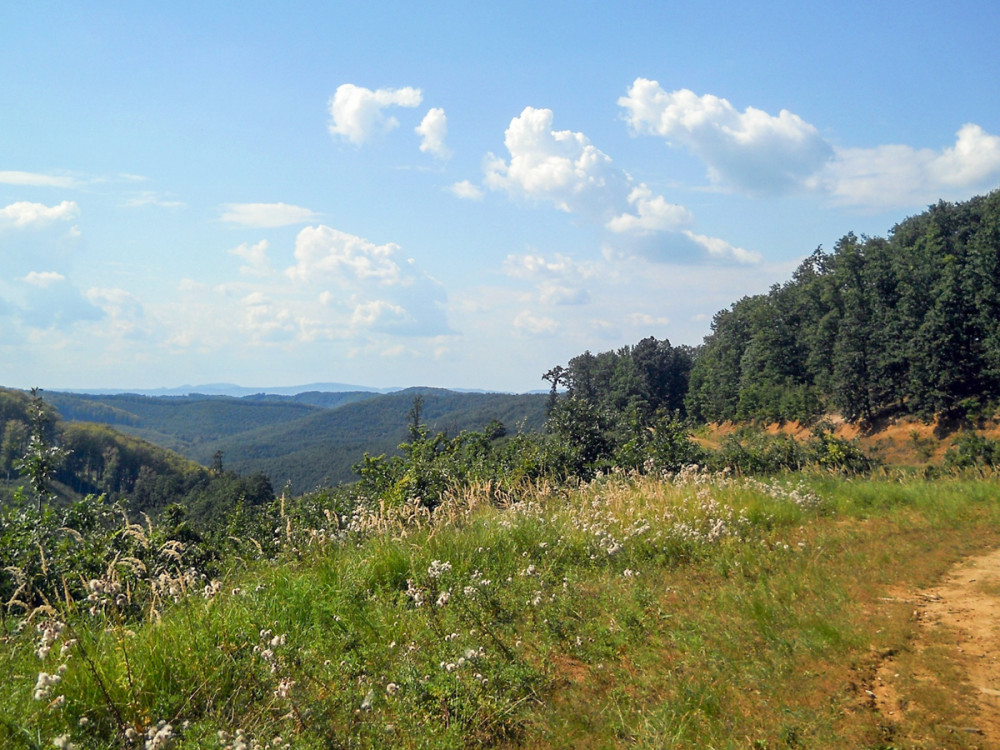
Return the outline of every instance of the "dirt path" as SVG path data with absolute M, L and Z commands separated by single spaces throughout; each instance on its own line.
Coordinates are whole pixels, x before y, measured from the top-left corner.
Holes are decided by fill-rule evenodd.
M 904 719 L 907 712 L 922 708 L 913 704 L 914 683 L 936 683 L 935 688 L 948 692 L 965 707 L 968 719 L 953 725 L 944 725 L 957 737 L 965 737 L 959 745 L 986 748 L 1000 748 L 1000 549 L 984 555 L 965 560 L 951 570 L 947 578 L 940 585 L 906 598 L 914 607 L 914 614 L 920 624 L 913 651 L 918 654 L 932 647 L 945 652 L 944 661 L 954 672 L 951 677 L 914 671 L 910 676 L 911 685 L 901 684 L 895 655 L 887 655 L 880 667 L 871 692 L 877 708 L 886 720 L 895 724 Z M 933 663 L 917 658 L 916 665 Z M 954 682 L 965 683 L 964 691 Z

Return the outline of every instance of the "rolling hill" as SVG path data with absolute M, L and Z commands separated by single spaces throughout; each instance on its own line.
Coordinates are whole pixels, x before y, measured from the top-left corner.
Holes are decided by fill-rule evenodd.
M 368 392 L 310 392 L 289 396 L 261 394 L 239 398 L 220 396 L 151 397 L 131 394 L 101 395 L 45 392 L 44 397 L 65 420 L 102 423 L 174 451 L 207 466 L 220 454 L 227 468 L 244 475 L 263 471 L 277 488 L 289 484 L 293 493 L 303 492 L 321 485 L 349 482 L 356 478 L 351 468 L 366 453 L 393 453 L 406 438 L 408 418 L 415 396 L 423 397 L 422 418 L 432 432 L 443 431 L 453 435 L 463 430 L 478 430 L 496 418 L 511 432 L 540 430 L 544 422 L 547 396 L 540 394 L 461 393 L 442 389 L 412 388 L 387 394 Z

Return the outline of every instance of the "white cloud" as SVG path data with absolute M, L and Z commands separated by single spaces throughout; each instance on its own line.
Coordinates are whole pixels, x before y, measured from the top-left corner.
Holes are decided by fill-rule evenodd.
M 535 314 L 529 310 L 524 310 L 515 317 L 513 323 L 515 330 L 521 333 L 532 335 L 551 335 L 555 333 L 559 330 L 559 324 L 554 320 L 545 316 Z
M 299 324 L 295 319 L 292 311 L 273 303 L 264 293 L 256 292 L 250 294 L 243 298 L 244 316 L 241 327 L 244 332 L 250 335 L 252 341 L 256 343 L 289 341 L 294 339 L 299 330 Z
M 280 203 L 232 203 L 223 205 L 224 211 L 221 217 L 221 221 L 257 228 L 272 228 L 309 222 L 315 220 L 319 215 L 309 209 L 278 202 Z
M 780 192 L 800 186 L 834 156 L 833 148 L 819 133 L 815 127 L 787 110 L 781 110 L 777 117 L 750 106 L 740 113 L 726 99 L 710 95 L 699 96 L 686 88 L 667 93 L 656 81 L 638 77 L 618 104 L 627 111 L 626 119 L 634 133 L 662 136 L 672 143 L 685 148 L 698 156 L 707 164 L 710 178 L 716 183 L 727 183 L 747 192 Z
M 637 214 L 624 213 L 613 218 L 606 223 L 607 228 L 616 233 L 631 233 L 647 234 L 663 231 L 674 231 L 693 222 L 693 215 L 685 207 L 668 203 L 662 196 L 654 195 L 644 183 L 635 187 L 628 196 L 628 203 L 636 208 Z
M 397 89 L 378 89 L 374 91 L 351 84 L 344 84 L 338 87 L 329 104 L 329 112 L 332 118 L 329 130 L 332 135 L 343 137 L 357 145 L 363 144 L 376 134 L 387 132 L 398 126 L 398 120 L 383 113 L 383 109 L 393 106 L 413 108 L 419 106 L 422 101 L 422 94 L 419 89 L 408 87 Z
M 504 262 L 504 269 L 508 276 L 519 278 L 534 278 L 541 277 L 563 279 L 579 279 L 592 278 L 600 274 L 600 270 L 594 263 L 581 263 L 566 255 L 557 253 L 550 258 L 540 255 L 527 254 L 521 255 L 509 255 Z
M 762 255 L 755 251 L 748 251 L 742 248 L 734 246 L 722 239 L 696 234 L 687 229 L 682 233 L 707 252 L 710 257 L 719 260 L 733 260 L 742 264 L 756 264 L 762 261 Z
M 402 306 L 386 300 L 372 300 L 356 304 L 351 316 L 351 325 L 372 328 L 392 328 L 397 325 L 408 322 L 410 316 Z
M 889 207 L 926 204 L 942 198 L 964 199 L 974 192 L 991 188 L 1000 180 L 1000 137 L 989 134 L 976 124 L 966 124 L 957 132 L 955 145 L 939 151 L 928 149 L 915 149 L 906 145 L 884 145 L 873 148 L 839 148 L 836 157 L 815 180 L 815 187 L 828 193 L 840 204 L 876 207 Z
M 0 210 L 0 227 L 9 226 L 20 228 L 32 226 L 41 226 L 56 221 L 65 221 L 74 219 L 79 216 L 79 210 L 77 204 L 72 201 L 64 201 L 55 206 L 47 206 L 43 204 L 23 201 L 13 203 Z
M 266 276 L 273 272 L 267 254 L 269 244 L 267 240 L 262 240 L 254 245 L 243 243 L 228 252 L 245 260 L 245 265 L 240 268 L 240 273 L 251 276 Z
M 285 270 L 286 276 L 297 284 L 291 295 L 301 300 L 301 285 L 306 285 L 312 300 L 301 317 L 310 321 L 309 334 L 312 338 L 348 337 L 374 332 L 416 336 L 433 336 L 450 332 L 445 315 L 446 296 L 442 285 L 421 271 L 413 261 L 400 262 L 401 247 L 393 243 L 378 245 L 366 239 L 322 225 L 302 229 L 297 237 L 294 254 L 296 263 Z
M 451 185 L 448 189 L 452 194 L 459 198 L 469 200 L 482 200 L 483 196 L 482 189 L 468 180 L 464 180 Z
M 445 145 L 444 141 L 447 134 L 447 119 L 443 108 L 432 108 L 426 114 L 419 126 L 415 127 L 415 132 L 421 136 L 420 150 L 441 159 L 449 159 L 452 153 Z
M 546 305 L 583 305 L 590 302 L 590 294 L 586 289 L 547 282 L 539 285 L 539 300 Z
M 898 143 L 867 148 L 836 147 L 823 138 L 814 126 L 785 109 L 775 116 L 749 106 L 740 113 L 725 99 L 711 95 L 698 96 L 687 88 L 668 93 L 655 81 L 638 78 L 618 102 L 626 111 L 625 117 L 633 133 L 659 136 L 699 157 L 706 164 L 711 181 L 753 194 L 801 191 L 830 196 L 836 203 L 882 209 L 922 205 L 942 198 L 960 200 L 995 186 L 1000 177 L 1000 136 L 992 135 L 976 124 L 967 123 L 958 131 L 954 145 L 940 150 L 915 148 Z M 641 206 L 638 217 L 618 216 L 608 226 L 613 230 L 643 226 Z
M 42 187 L 72 188 L 77 186 L 77 181 L 70 177 L 49 175 L 19 171 L 0 171 L 0 184 L 5 184 L 21 186 Z
M 393 258 L 401 248 L 393 243 L 378 245 L 363 238 L 320 225 L 315 227 L 306 227 L 298 233 L 294 254 L 297 264 L 286 270 L 286 274 L 295 281 L 312 282 L 333 279 L 349 279 L 372 280 L 386 285 L 405 283 L 401 268 Z
M 23 279 L 29 285 L 42 288 L 48 287 L 59 282 L 65 281 L 66 277 L 62 274 L 57 272 L 51 271 L 40 272 L 32 271 L 26 275 Z
M 670 323 L 670 319 L 662 316 L 656 316 L 646 313 L 632 313 L 627 318 L 627 322 L 634 326 L 665 326 Z
M 552 130 L 553 113 L 549 110 L 528 107 L 512 121 L 505 133 L 505 144 L 510 154 L 509 162 L 490 154 L 485 165 L 485 184 L 492 189 L 507 191 L 511 196 L 552 203 L 559 210 L 580 215 L 599 223 L 616 236 L 614 251 L 607 257 L 622 257 L 635 254 L 643 254 L 664 261 L 671 260 L 661 251 L 679 243 L 686 251 L 696 247 L 708 252 L 710 256 L 748 262 L 755 254 L 730 246 L 730 252 L 722 252 L 723 242 L 692 234 L 685 228 L 693 224 L 694 218 L 685 207 L 670 203 L 643 183 L 636 183 L 627 173 L 614 167 L 610 158 L 598 149 L 581 133 Z M 508 261 L 508 271 L 527 272 L 533 260 L 526 255 L 523 262 L 530 264 L 517 269 Z
M 579 214 L 601 221 L 629 193 L 626 177 L 613 167 L 611 159 L 593 145 L 585 135 L 577 132 L 552 130 L 553 114 L 552 110 L 527 107 L 510 124 L 505 133 L 505 145 L 510 155 L 509 162 L 490 154 L 485 165 L 485 184 L 492 189 L 507 191 L 511 196 L 552 203 L 561 211 Z

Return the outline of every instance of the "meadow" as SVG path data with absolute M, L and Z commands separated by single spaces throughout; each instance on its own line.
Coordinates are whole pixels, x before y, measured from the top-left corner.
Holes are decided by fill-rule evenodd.
M 978 747 L 977 718 L 952 635 L 940 631 L 932 648 L 916 647 L 920 622 L 914 598 L 958 560 L 998 545 L 997 481 L 982 471 L 928 479 L 888 469 L 864 478 L 817 470 L 759 479 L 691 467 L 654 475 L 613 472 L 571 487 L 538 482 L 507 489 L 476 483 L 451 492 L 433 510 L 415 501 L 389 505 L 376 499 L 347 510 L 278 499 L 267 529 L 233 542 L 241 552 L 221 562 L 203 560 L 148 521 L 105 508 L 102 568 L 94 568 L 95 542 L 66 526 L 57 549 L 42 549 L 38 571 L 5 570 L 17 588 L 4 599 L 0 641 L 0 743 L 4 748 L 195 748 L 237 750 L 254 748 L 475 747 L 592 748 Z M 873 700 L 877 670 L 891 656 L 904 710 L 890 715 Z M 72 559 L 89 560 L 87 572 L 73 573 Z

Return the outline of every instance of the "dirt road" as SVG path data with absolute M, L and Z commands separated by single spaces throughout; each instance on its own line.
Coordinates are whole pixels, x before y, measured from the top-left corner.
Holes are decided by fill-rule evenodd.
M 871 690 L 877 709 L 888 722 L 904 726 L 907 712 L 918 711 L 936 713 L 935 707 L 917 705 L 915 701 L 930 691 L 913 689 L 919 683 L 925 687 L 929 682 L 941 694 L 947 694 L 963 708 L 964 717 L 952 723 L 940 723 L 939 728 L 949 730 L 958 747 L 1000 748 L 1000 549 L 987 554 L 965 560 L 953 568 L 941 584 L 905 598 L 914 605 L 914 615 L 919 621 L 917 638 L 912 647 L 918 669 L 900 679 L 896 655 L 886 655 Z M 948 676 L 919 669 L 933 664 L 947 666 Z M 919 653 L 928 651 L 928 657 L 921 660 Z

